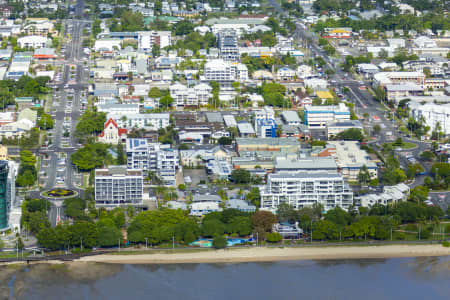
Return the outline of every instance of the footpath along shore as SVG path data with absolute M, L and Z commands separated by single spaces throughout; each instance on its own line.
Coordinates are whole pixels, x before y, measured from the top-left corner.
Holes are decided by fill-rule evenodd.
M 440 256 L 450 256 L 450 248 L 439 245 L 384 245 L 382 246 L 346 246 L 332 247 L 266 248 L 231 249 L 204 251 L 197 251 L 177 253 L 148 253 L 143 254 L 138 252 L 129 254 L 104 254 L 100 255 L 83 257 L 73 262 L 92 262 L 107 263 L 130 264 L 174 263 L 227 263 L 250 262 L 264 262 L 290 260 L 357 259 L 411 257 Z

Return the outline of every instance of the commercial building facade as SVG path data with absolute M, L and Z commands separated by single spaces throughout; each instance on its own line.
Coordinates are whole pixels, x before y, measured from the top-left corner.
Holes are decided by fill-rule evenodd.
M 308 125 L 308 127 L 323 128 L 327 126 L 327 123 L 337 121 L 349 121 L 351 116 L 350 115 L 350 111 L 348 107 L 343 103 L 339 103 L 339 105 L 331 106 L 311 106 L 305 107 L 304 113 L 305 119 L 305 125 Z

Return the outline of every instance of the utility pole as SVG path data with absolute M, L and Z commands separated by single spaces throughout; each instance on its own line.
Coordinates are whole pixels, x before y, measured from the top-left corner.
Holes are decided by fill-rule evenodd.
M 310 233 L 311 231 L 310 236 L 310 240 L 312 244 L 313 227 L 312 226 L 312 219 L 311 222 L 311 229 Z
M 120 253 L 120 237 L 118 240 L 118 247 Z
M 391 225 L 390 236 L 391 242 L 392 240 L 392 227 Z
M 148 247 L 147 248 L 148 245 L 148 238 L 147 237 L 145 238 L 146 244 L 146 250 Z

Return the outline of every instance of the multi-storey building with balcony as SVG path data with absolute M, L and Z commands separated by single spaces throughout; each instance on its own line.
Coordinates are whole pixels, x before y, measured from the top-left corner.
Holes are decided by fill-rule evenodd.
M 217 33 L 217 37 L 219 53 L 220 57 L 221 58 L 228 61 L 238 61 L 240 56 L 239 51 L 237 37 L 235 30 L 222 30 Z
M 96 206 L 105 207 L 112 207 L 126 205 L 138 205 L 142 204 L 143 196 L 143 171 L 138 169 L 129 169 L 125 166 L 111 166 L 106 169 L 95 169 L 95 198 Z
M 170 145 L 157 143 L 150 143 L 145 139 L 127 139 L 126 146 L 127 164 L 128 168 L 139 169 L 146 171 L 152 171 L 167 185 L 175 185 L 175 178 L 177 170 L 179 166 L 179 157 L 178 150 L 172 149 Z
M 281 203 L 286 203 L 298 209 L 299 208 L 320 204 L 327 210 L 332 209 L 338 206 L 346 210 L 353 205 L 353 193 L 351 189 L 340 174 L 334 171 L 318 171 L 316 172 L 281 172 L 268 175 L 266 186 L 260 188 L 261 198 L 261 209 L 276 211 L 278 207 Z

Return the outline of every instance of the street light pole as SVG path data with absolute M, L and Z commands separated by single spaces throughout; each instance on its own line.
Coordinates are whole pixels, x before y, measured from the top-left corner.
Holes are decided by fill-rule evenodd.
M 312 223 L 312 219 L 311 222 L 311 229 L 310 240 L 312 244 L 312 236 L 313 232 Z
M 147 237 L 145 238 L 146 244 L 146 250 L 148 247 L 147 248 L 148 245 L 148 238 Z
M 120 253 L 120 237 L 118 240 L 118 247 Z

